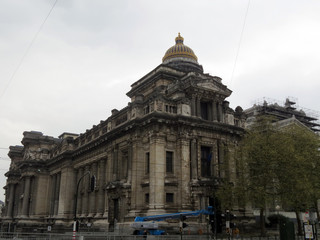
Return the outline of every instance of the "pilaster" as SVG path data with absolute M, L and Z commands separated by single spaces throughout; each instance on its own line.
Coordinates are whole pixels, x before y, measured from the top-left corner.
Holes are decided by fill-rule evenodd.
M 191 155 L 191 167 L 192 179 L 196 179 L 198 178 L 198 174 L 197 169 L 198 169 L 197 162 L 197 143 L 196 139 L 192 139 L 191 142 L 190 150 L 191 152 L 190 157 Z
M 25 176 L 24 179 L 24 190 L 23 197 L 22 210 L 21 214 L 22 213 L 21 217 L 24 218 L 28 217 L 29 204 L 30 190 L 30 185 L 31 177 L 29 176 Z
M 13 212 L 14 195 L 15 189 L 15 185 L 12 183 L 10 183 L 8 187 L 9 192 L 8 205 L 6 215 L 7 218 L 12 218 Z
M 150 172 L 149 177 L 150 175 L 149 181 L 150 195 L 149 210 L 151 211 L 164 210 L 165 202 L 164 203 L 165 197 L 164 184 L 165 168 L 166 164 L 165 163 L 165 142 L 164 137 L 155 135 L 153 135 L 150 140 Z
M 218 106 L 218 120 L 219 122 L 223 122 L 223 112 L 222 105 L 219 101 Z
M 201 117 L 201 103 L 199 95 L 196 100 L 196 113 L 197 117 Z
M 191 114 L 192 116 L 196 116 L 196 96 L 193 95 L 191 101 Z
M 34 212 L 35 216 L 39 217 L 43 217 L 48 215 L 49 211 L 48 210 L 49 203 L 48 202 L 50 193 L 49 182 L 50 177 L 47 172 L 39 172 L 41 173 L 37 173 L 35 178 L 36 184 L 34 183 L 33 185 L 35 189 L 33 191 L 33 201 L 34 207 L 35 205 Z
M 84 177 L 82 181 L 83 181 L 83 192 L 82 209 L 82 217 L 86 217 L 88 214 L 88 194 L 89 180 L 89 176 L 85 176 L 87 177 Z M 84 174 L 88 172 L 89 170 L 89 165 L 86 165 L 85 168 Z
M 83 211 L 82 207 L 83 197 L 82 190 L 82 186 L 83 186 L 81 182 L 79 185 L 78 193 L 77 210 L 77 214 L 80 215 L 81 215 Z M 78 169 L 77 178 L 76 184 L 78 184 L 78 182 L 83 175 L 84 173 L 84 169 L 85 168 L 81 167 Z
M 213 120 L 214 122 L 218 121 L 218 117 L 217 114 L 218 116 L 217 107 L 217 102 L 216 101 L 212 101 L 212 114 Z
M 96 192 L 94 189 L 94 191 L 89 193 L 89 200 L 90 198 L 89 205 L 89 213 L 88 217 L 93 217 L 95 215 L 96 211 Z M 91 176 L 97 176 L 97 162 L 94 162 L 91 166 Z
M 105 176 L 106 160 L 105 159 L 101 159 L 99 163 L 99 180 L 98 178 L 99 184 L 98 198 L 97 205 L 98 203 L 97 212 L 97 217 L 102 217 L 104 212 L 104 207 L 105 195 L 104 188 L 105 180 Z
M 54 202 L 54 215 L 58 215 L 59 199 L 60 193 L 59 195 L 60 191 L 60 184 L 61 176 L 61 172 L 60 172 L 56 174 L 56 183 L 55 187 Z
M 132 145 L 131 162 L 131 170 L 128 171 L 133 173 L 129 173 L 131 181 L 131 192 L 133 193 L 142 192 L 141 186 L 140 183 L 141 178 L 144 173 L 143 167 L 144 161 L 144 154 L 139 147 L 138 140 L 140 140 L 141 139 L 137 137 L 139 136 L 135 136 L 132 140 L 131 145 Z M 132 197 L 131 200 L 131 209 L 137 209 L 138 205 L 138 202 L 137 197 Z M 132 214 L 135 215 L 135 213 Z
M 181 174 L 180 179 L 181 177 L 181 197 L 182 201 L 181 203 L 182 209 L 189 209 L 191 208 L 190 201 L 190 189 L 189 185 L 190 179 L 190 143 L 187 138 L 182 138 L 181 137 L 180 142 L 181 170 Z
M 72 214 L 73 213 L 74 195 L 75 191 L 74 174 L 74 169 L 70 166 L 69 165 L 62 168 L 61 173 L 60 182 L 64 184 L 60 184 L 59 198 L 59 202 L 58 215 L 61 217 L 67 217 L 67 216 Z

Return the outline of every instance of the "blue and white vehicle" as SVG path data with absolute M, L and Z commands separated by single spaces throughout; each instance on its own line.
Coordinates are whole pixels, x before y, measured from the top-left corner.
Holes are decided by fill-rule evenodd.
M 194 211 L 175 213 L 166 214 L 160 215 L 154 215 L 142 217 L 138 216 L 135 218 L 134 223 L 131 224 L 131 227 L 135 229 L 134 234 L 135 235 L 144 235 L 147 233 L 151 235 L 163 235 L 165 234 L 165 230 L 160 230 L 157 222 L 162 221 L 164 221 L 168 219 L 185 219 L 185 218 L 197 216 L 201 214 L 208 215 L 212 215 L 214 214 L 212 206 L 210 206 L 206 209 L 205 209 Z

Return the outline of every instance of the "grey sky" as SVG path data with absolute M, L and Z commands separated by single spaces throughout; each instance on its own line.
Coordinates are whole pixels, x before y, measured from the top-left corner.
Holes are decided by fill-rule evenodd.
M 112 109 L 125 107 L 130 100 L 125 94 L 130 90 L 130 85 L 159 65 L 166 50 L 173 45 L 179 31 L 184 38 L 184 43 L 193 49 L 206 73 L 221 77 L 223 82 L 234 92 L 229 100 L 232 107 L 241 106 L 248 109 L 257 99 L 266 97 L 283 101 L 289 96 L 296 98 L 300 106 L 319 111 L 320 67 L 320 2 L 316 0 L 251 0 L 233 78 L 231 79 L 246 11 L 249 0 L 163 0 L 159 1 L 147 0 L 86 0 L 59 0 L 29 50 L 16 74 L 12 77 L 20 61 L 50 10 L 55 0 L 0 0 L 0 127 L 0 187 L 5 185 L 4 173 L 8 170 L 9 164 L 7 154 L 9 145 L 20 145 L 23 131 L 35 130 L 56 137 L 63 132 L 80 133 L 109 117 Z M 1 189 L 0 200 L 4 199 Z

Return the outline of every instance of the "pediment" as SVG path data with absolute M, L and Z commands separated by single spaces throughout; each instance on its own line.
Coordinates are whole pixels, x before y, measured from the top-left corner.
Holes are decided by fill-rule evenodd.
M 196 86 L 206 88 L 212 90 L 218 91 L 220 89 L 215 85 L 213 84 L 215 83 L 209 82 L 200 82 L 196 84 L 198 85 Z

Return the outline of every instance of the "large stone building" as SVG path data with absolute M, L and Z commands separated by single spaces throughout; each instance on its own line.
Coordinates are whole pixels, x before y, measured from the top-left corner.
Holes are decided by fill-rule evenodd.
M 241 108 L 231 109 L 226 99 L 232 92 L 222 82 L 221 78 L 205 74 L 192 49 L 183 44 L 183 39 L 180 35 L 175 39 L 176 44 L 167 50 L 160 65 L 131 85 L 131 90 L 126 94 L 132 101 L 121 110 L 114 109 L 111 116 L 80 135 L 68 133 L 63 133 L 57 138 L 43 135 L 41 132 L 29 131 L 23 133 L 22 146 L 11 146 L 8 154 L 11 159 L 11 165 L 7 174 L 5 209 L 2 219 L 3 227 L 24 231 L 28 229 L 46 229 L 50 225 L 53 231 L 59 229 L 71 229 L 74 213 L 76 187 L 79 182 L 79 190 L 76 209 L 76 215 L 83 225 L 89 223 L 94 227 L 107 231 L 113 231 L 115 225 L 127 225 L 137 216 L 202 209 L 213 202 L 214 191 L 218 188 L 221 180 L 234 181 L 235 167 L 233 155 L 234 148 L 243 133 L 245 118 Z M 88 171 L 97 178 L 94 192 L 89 191 L 89 178 L 85 175 Z
M 296 106 L 296 102 L 287 98 L 283 105 L 278 102 L 280 101 L 270 100 L 268 102 L 265 100 L 261 103 L 254 104 L 251 108 L 245 110 L 246 119 L 245 128 L 247 128 L 255 122 L 257 116 L 268 116 L 272 118 L 274 122 L 283 125 L 288 125 L 294 121 L 302 126 L 306 127 L 315 132 L 318 133 L 320 132 L 320 124 L 318 118 L 319 117 L 317 113 L 312 114 L 309 109 L 304 110 Z

